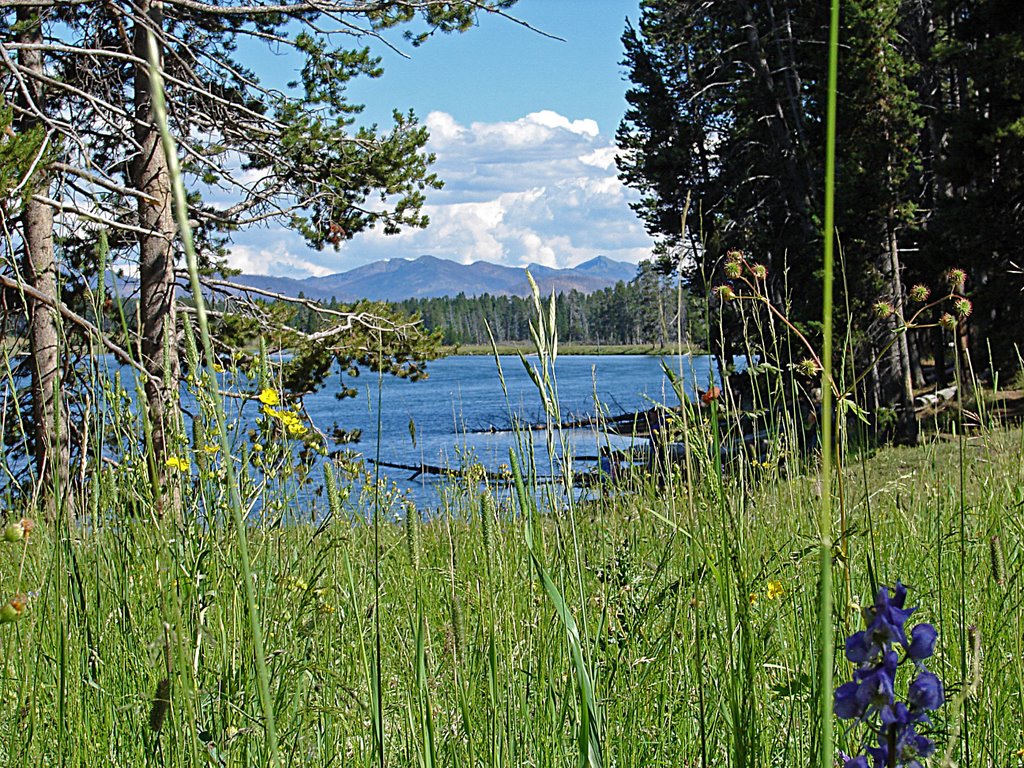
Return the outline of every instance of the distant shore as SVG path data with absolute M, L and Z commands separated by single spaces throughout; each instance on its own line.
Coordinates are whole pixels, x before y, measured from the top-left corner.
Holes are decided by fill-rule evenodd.
M 558 355 L 642 355 L 665 356 L 673 355 L 679 352 L 678 345 L 661 346 L 655 345 L 606 345 L 563 343 L 559 342 Z M 494 351 L 490 344 L 463 344 L 461 345 L 446 345 L 441 348 L 441 356 L 491 355 Z M 500 355 L 530 354 L 536 352 L 531 341 L 505 342 L 496 345 L 497 351 Z M 702 350 L 684 343 L 682 350 L 684 354 L 700 354 Z

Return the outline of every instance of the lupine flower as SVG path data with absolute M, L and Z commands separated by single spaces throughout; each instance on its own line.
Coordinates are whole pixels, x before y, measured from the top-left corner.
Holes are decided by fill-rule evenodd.
M 879 589 L 875 603 L 863 610 L 867 628 L 852 635 L 846 641 L 846 657 L 858 665 L 851 680 L 835 690 L 834 713 L 842 719 L 853 719 L 865 724 L 876 739 L 877 746 L 864 742 L 862 755 L 846 759 L 845 766 L 855 768 L 892 768 L 923 768 L 919 758 L 926 758 L 935 752 L 935 742 L 918 732 L 918 726 L 931 724 L 928 715 L 944 703 L 944 691 L 940 678 L 923 667 L 923 660 L 933 655 L 937 637 L 934 626 L 926 623 L 915 625 L 907 636 L 905 624 L 915 609 L 905 607 L 907 591 L 898 581 L 892 593 L 886 586 Z M 897 669 L 908 661 L 917 671 L 909 686 L 905 701 L 896 700 Z
M 923 623 L 914 627 L 911 633 L 910 642 L 906 647 L 908 656 L 916 661 L 922 661 L 933 654 L 937 638 L 937 633 L 933 625 L 927 623 Z

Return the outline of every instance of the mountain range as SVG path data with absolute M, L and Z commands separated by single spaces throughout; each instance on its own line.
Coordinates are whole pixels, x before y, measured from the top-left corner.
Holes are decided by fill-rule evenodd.
M 412 260 L 397 258 L 374 262 L 344 272 L 320 277 L 296 278 L 243 274 L 231 278 L 232 282 L 272 292 L 294 296 L 301 293 L 308 298 L 326 301 L 333 298 L 347 303 L 361 299 L 398 301 L 409 298 L 428 298 L 464 294 L 469 297 L 485 294 L 527 296 L 530 290 L 524 269 L 510 267 L 479 261 L 467 265 L 429 255 L 424 255 Z M 598 256 L 573 268 L 558 269 L 532 264 L 528 268 L 543 295 L 576 290 L 586 294 L 635 278 L 637 265 Z

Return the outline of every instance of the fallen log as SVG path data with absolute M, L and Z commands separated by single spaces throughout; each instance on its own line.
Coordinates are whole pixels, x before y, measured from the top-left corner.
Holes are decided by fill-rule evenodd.
M 462 469 L 422 463 L 418 464 L 409 464 L 375 459 L 371 457 L 366 460 L 381 467 L 411 471 L 412 473 L 408 479 L 412 480 L 421 475 L 434 475 L 450 477 L 464 477 L 471 473 L 468 468 Z M 482 475 L 475 471 L 473 476 L 494 481 L 506 481 L 510 480 L 510 475 L 504 472 L 496 472 L 484 469 Z M 546 481 L 552 479 L 548 476 L 538 476 L 536 479 Z
M 557 429 L 597 428 L 615 434 L 631 434 L 644 437 L 663 419 L 665 411 L 681 415 L 682 409 L 678 406 L 669 408 L 658 406 L 641 411 L 629 412 L 615 416 L 589 416 L 563 421 L 552 426 Z M 518 430 L 527 431 L 542 431 L 548 428 L 546 423 L 530 423 L 501 427 L 493 425 L 469 430 L 470 434 L 491 434 L 510 433 Z

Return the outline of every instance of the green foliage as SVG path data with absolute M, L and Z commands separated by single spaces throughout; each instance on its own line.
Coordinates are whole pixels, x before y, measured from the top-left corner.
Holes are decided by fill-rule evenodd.
M 12 109 L 6 105 L 2 96 L 0 96 L 0 211 L 5 218 L 16 215 L 17 209 L 27 196 L 31 195 L 35 190 L 32 180 L 26 180 L 26 176 L 34 168 L 45 168 L 47 157 L 39 157 L 45 137 L 44 126 L 38 125 L 21 134 L 13 132 Z M 18 196 L 12 200 L 11 195 L 18 189 Z
M 1022 235 L 1020 151 L 1024 110 L 1021 94 L 1021 7 L 1012 1 L 922 4 L 883 0 L 850 0 L 842 4 L 836 180 L 836 225 L 844 275 L 835 298 L 849 310 L 835 328 L 837 346 L 854 365 L 863 364 L 895 326 L 873 321 L 868 310 L 880 297 L 890 301 L 901 315 L 907 284 L 932 284 L 952 264 L 964 265 L 970 276 L 969 297 L 987 308 L 967 329 L 974 359 L 989 359 L 988 341 L 997 367 L 1014 370 L 1012 320 L 1024 285 L 1012 275 L 1013 250 Z M 623 38 L 631 88 L 627 95 L 628 109 L 618 133 L 621 178 L 642 193 L 635 209 L 658 240 L 663 264 L 682 263 L 697 286 L 721 283 L 724 253 L 735 248 L 767 266 L 771 299 L 805 332 L 819 316 L 824 142 L 826 5 L 787 0 L 770 3 L 708 3 L 644 0 L 638 27 L 627 26 Z M 898 359 L 878 371 L 884 392 L 896 391 L 901 373 L 886 372 L 905 363 Z M 740 322 L 728 307 L 722 323 L 733 339 L 740 336 Z M 917 356 L 929 337 L 917 333 L 910 337 L 908 355 Z M 693 200 L 685 232 L 681 220 L 688 192 Z

